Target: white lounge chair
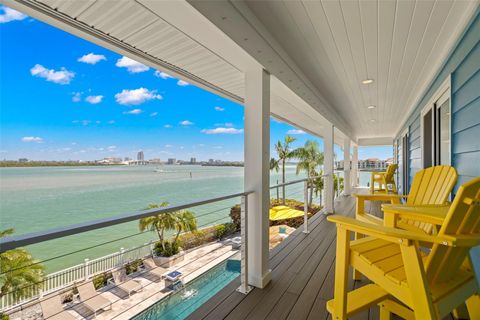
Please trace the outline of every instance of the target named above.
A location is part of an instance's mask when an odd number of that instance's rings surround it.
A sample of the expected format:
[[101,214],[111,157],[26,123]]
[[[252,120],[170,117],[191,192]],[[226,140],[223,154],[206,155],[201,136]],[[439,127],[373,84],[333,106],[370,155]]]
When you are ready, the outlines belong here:
[[143,285],[139,282],[128,278],[126,274],[126,272],[124,268],[122,268],[112,272],[113,279],[115,283],[115,285],[130,296],[132,292],[138,292],[142,290],[143,289]]
[[95,318],[98,310],[106,310],[107,308],[111,309],[112,305],[111,301],[102,296],[96,291],[94,286],[91,281],[87,281],[79,285],[77,285],[77,289],[80,295],[81,302],[89,309],[94,312]]
[[77,319],[74,316],[64,309],[58,294],[57,294],[44,298],[40,300],[40,304],[42,311],[44,319],[53,320],[73,320]]
[[144,260],[143,263],[148,273],[152,274],[156,276],[161,280],[168,271],[169,270],[162,267],[157,266],[154,261],[153,258],[148,258]]

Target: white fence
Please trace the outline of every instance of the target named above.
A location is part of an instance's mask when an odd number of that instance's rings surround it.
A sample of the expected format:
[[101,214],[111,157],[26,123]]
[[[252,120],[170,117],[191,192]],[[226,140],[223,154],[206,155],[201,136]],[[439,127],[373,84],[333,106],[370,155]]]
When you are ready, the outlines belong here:
[[78,282],[86,280],[94,276],[110,271],[126,264],[134,260],[143,258],[151,254],[152,242],[126,250],[121,249],[120,251],[92,260],[86,259],[84,263],[76,265],[72,267],[55,272],[47,275],[40,284],[32,285],[26,288],[26,293],[22,299],[15,299],[13,292],[8,293],[0,299],[0,310],[4,311],[27,303],[47,294],[70,287]]

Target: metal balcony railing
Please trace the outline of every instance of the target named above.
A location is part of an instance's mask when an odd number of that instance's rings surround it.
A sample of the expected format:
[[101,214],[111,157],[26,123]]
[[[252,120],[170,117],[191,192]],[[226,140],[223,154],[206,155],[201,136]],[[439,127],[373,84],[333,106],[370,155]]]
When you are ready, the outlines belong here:
[[[116,216],[53,229],[45,231],[10,237],[0,238],[0,253],[22,247],[101,229],[161,214],[217,203],[234,199],[240,199],[240,262],[241,268],[240,273],[241,285],[238,290],[243,293],[249,293],[248,278],[248,232],[247,228],[248,220],[248,206],[249,196],[253,192],[243,192],[172,206],[152,209],[129,213]],[[45,275],[40,283],[29,284],[27,288],[22,288],[24,293],[20,298],[13,292],[7,292],[0,300],[0,312],[11,312],[15,310],[21,310],[35,304],[45,296],[50,294],[63,292],[72,288],[80,282],[89,281],[94,277],[124,266],[134,261],[142,261],[152,255],[153,241],[121,250],[104,256],[91,259],[85,258],[83,262],[55,272]],[[286,188],[301,185],[289,195],[302,199],[304,203],[304,220],[303,231],[308,233],[308,190],[307,179],[301,179],[270,187],[270,189],[279,192],[279,188]],[[117,241],[132,238],[148,231],[124,236],[119,239],[109,241],[92,246],[39,261],[34,264],[40,264],[57,259],[63,259],[68,256]],[[223,215],[219,218],[197,227],[205,228],[214,226],[220,222],[231,218]],[[231,205],[195,216],[198,218],[229,209]],[[1,276],[17,270],[2,270]],[[23,265],[17,269],[28,267]],[[199,256],[197,260],[203,257]]]

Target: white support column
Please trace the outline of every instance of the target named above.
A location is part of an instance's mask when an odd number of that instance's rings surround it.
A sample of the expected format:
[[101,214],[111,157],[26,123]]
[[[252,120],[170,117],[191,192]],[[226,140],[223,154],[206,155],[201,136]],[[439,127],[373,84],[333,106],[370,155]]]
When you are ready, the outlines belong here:
[[333,177],[334,169],[334,125],[329,124],[325,131],[324,142],[324,170],[325,178],[324,182],[325,194],[325,208],[328,213],[334,213],[334,181]]
[[244,172],[244,190],[255,192],[249,196],[248,207],[248,221],[247,225],[248,231],[248,279],[250,285],[260,288],[265,287],[271,279],[271,272],[268,265],[269,255],[269,213],[270,201],[269,196],[270,124],[270,75],[262,68],[248,70],[245,75],[244,136],[245,163]]
[[352,186],[354,187],[358,187],[358,146],[354,145],[356,146],[353,146],[352,160],[352,168],[351,172],[352,178]]
[[351,190],[350,161],[350,140],[347,136],[344,139],[344,193],[345,195],[349,195],[351,194]]

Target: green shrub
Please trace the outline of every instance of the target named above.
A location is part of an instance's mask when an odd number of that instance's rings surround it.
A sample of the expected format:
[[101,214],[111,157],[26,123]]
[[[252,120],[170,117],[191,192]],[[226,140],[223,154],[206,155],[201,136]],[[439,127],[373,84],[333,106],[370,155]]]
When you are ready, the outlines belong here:
[[106,280],[104,274],[100,274],[102,275],[98,275],[93,278],[92,281],[96,290],[97,289],[104,287],[105,285]]
[[111,273],[104,273],[93,277],[92,281],[96,290],[97,290],[107,285],[108,280],[113,277]]
[[180,252],[179,244],[175,242],[165,241],[163,247],[161,242],[157,242],[154,247],[154,252],[155,252],[157,256],[166,257],[170,257]]
[[136,259],[138,260],[135,260],[126,264],[125,267],[126,273],[127,275],[135,272],[138,271],[139,266],[142,265],[143,261],[140,259]]
[[1,313],[0,314],[0,320],[9,320],[10,318],[8,315]]
[[215,226],[215,236],[218,240],[219,239],[223,238],[226,233],[226,228],[224,224],[220,224]]
[[237,227],[234,223],[230,222],[224,224],[225,228],[225,236],[230,235],[240,230],[240,228],[237,228]]

